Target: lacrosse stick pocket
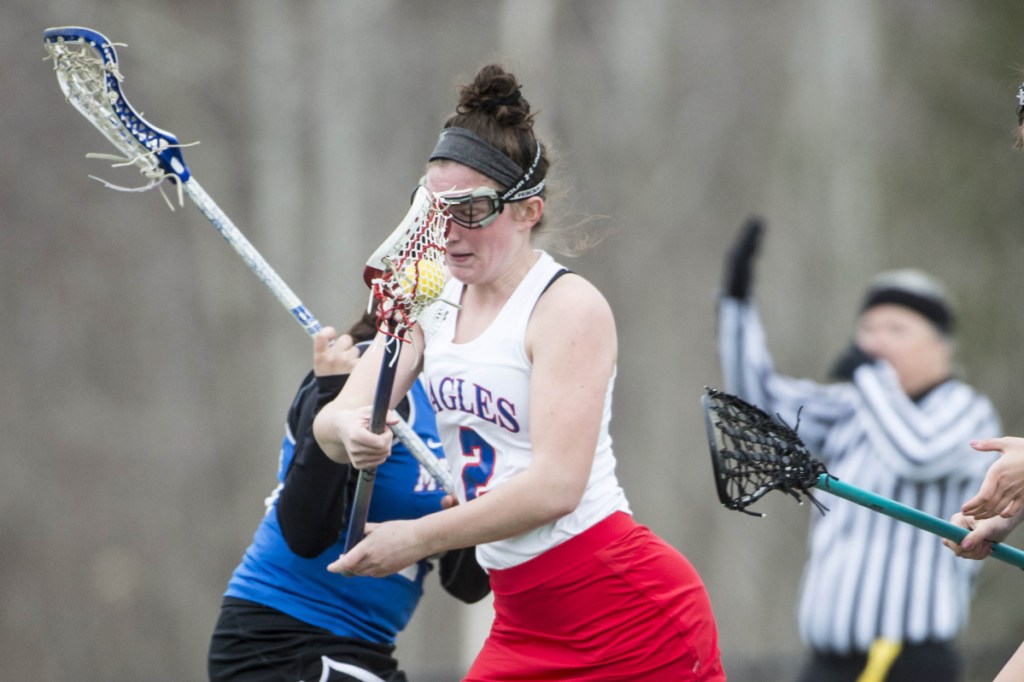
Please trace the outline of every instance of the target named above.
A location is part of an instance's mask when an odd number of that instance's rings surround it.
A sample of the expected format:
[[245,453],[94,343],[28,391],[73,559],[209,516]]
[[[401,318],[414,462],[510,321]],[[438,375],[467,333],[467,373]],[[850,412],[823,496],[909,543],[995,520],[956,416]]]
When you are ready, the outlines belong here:
[[[449,218],[438,198],[421,186],[414,196],[412,205],[399,225],[370,257],[364,270],[364,281],[371,287],[371,302],[377,300],[377,329],[386,337],[377,384],[373,400],[370,428],[375,433],[383,432],[402,344],[410,338],[407,333],[428,307],[437,302],[444,289],[447,277],[444,260]],[[362,539],[368,517],[376,469],[361,469],[358,479],[345,544],[345,553]]]
[[804,495],[822,514],[828,509],[810,494],[809,489],[818,485],[820,475],[828,475],[825,466],[812,457],[794,429],[738,397],[708,387],[701,399],[718,496],[722,504],[728,508],[757,516],[763,515],[746,509],[773,489],[785,492],[801,503]]
[[403,219],[392,233],[368,259],[363,275],[364,282],[371,288],[371,302],[377,300],[378,330],[390,336],[404,337],[404,331],[412,326],[431,305],[438,302],[447,281],[447,272],[444,261],[449,216],[444,211],[441,200],[420,185],[413,198],[412,204]]
[[[158,186],[167,178],[177,182],[180,202],[181,184],[188,181],[191,174],[180,151],[181,145],[173,134],[149,124],[129,103],[121,87],[123,81],[114,44],[99,32],[83,27],[58,27],[44,30],[44,44],[48,59],[52,60],[60,87],[68,102],[98,129],[119,152],[121,156],[93,155],[121,161],[118,165],[135,165],[148,181],[147,185],[130,191],[142,191]],[[110,188],[126,189],[101,180]],[[165,199],[173,210],[173,206],[165,195]]]

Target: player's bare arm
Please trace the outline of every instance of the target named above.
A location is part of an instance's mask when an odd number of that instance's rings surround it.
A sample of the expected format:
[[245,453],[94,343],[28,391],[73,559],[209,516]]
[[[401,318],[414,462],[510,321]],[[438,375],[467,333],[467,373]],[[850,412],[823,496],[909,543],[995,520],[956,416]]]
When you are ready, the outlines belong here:
[[[393,437],[389,429],[377,435],[369,429],[370,415],[369,407],[372,402],[384,346],[383,338],[379,334],[353,369],[341,393],[320,411],[313,424],[314,435],[327,456],[340,463],[351,463],[358,468],[380,465],[390,452]],[[392,395],[393,408],[408,391],[419,372],[419,363],[421,359],[417,353],[403,353],[398,357],[399,366]],[[415,328],[411,333],[413,342],[422,348],[422,337]]]

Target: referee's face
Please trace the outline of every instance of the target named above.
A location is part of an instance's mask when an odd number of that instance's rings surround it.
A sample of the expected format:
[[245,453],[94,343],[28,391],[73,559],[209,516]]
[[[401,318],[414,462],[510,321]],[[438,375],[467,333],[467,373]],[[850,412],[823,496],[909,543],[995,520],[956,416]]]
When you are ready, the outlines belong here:
[[862,313],[858,320],[856,337],[858,346],[867,354],[887,361],[894,369],[899,377],[902,388],[909,395],[913,396],[923,392],[948,378],[951,372],[951,344],[925,317],[907,307],[891,304],[882,304],[870,308]]

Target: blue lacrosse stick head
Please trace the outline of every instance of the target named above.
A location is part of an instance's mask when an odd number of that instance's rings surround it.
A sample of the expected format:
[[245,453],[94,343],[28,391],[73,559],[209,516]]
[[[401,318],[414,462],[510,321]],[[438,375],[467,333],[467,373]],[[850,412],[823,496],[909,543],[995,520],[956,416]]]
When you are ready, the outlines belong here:
[[[117,54],[114,46],[102,33],[83,27],[58,27],[46,29],[43,33],[44,43],[73,43],[86,44],[96,51],[103,65],[105,96],[112,114],[123,124],[117,133],[121,135],[131,135],[137,143],[153,154],[163,171],[174,175],[185,183],[191,175],[182,155],[179,142],[175,135],[151,125],[130,105],[120,86]],[[81,105],[71,96],[67,76],[58,70],[58,78],[62,89],[73,105],[81,109]],[[106,136],[110,132],[96,124]],[[91,121],[91,116],[83,111]]]

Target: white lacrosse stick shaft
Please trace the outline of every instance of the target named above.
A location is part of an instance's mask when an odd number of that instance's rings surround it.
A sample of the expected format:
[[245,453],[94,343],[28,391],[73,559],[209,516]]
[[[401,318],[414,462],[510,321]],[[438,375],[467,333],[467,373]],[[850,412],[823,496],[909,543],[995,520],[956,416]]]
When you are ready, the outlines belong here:
[[[323,328],[290,288],[201,186],[185,163],[176,136],[150,124],[129,104],[120,87],[121,80],[115,47],[105,36],[91,29],[73,26],[47,29],[43,33],[44,45],[53,61],[59,84],[67,100],[108,139],[129,163],[138,166],[143,175],[151,180],[149,188],[156,187],[164,178],[177,183],[250,268],[311,337]],[[450,493],[452,488],[451,477],[446,468],[406,422],[400,421],[396,433],[417,460]],[[87,47],[92,53],[82,52]]]
[[182,186],[184,191],[224,238],[234,249],[253,273],[260,279],[306,331],[311,336],[323,329],[321,323],[308,310],[297,296],[206,192],[193,175]]

